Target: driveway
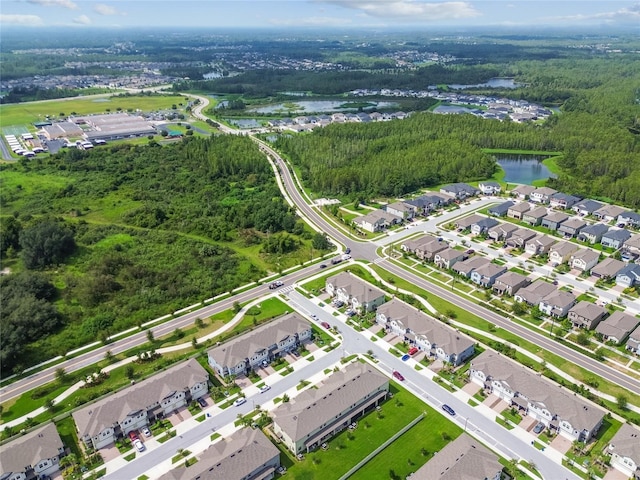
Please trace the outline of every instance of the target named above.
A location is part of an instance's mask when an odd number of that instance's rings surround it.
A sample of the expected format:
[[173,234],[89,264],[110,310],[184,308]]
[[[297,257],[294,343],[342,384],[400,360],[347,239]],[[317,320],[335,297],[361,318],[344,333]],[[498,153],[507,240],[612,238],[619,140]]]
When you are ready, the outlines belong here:
[[475,395],[477,392],[481,390],[481,388],[478,384],[473,382],[468,382],[470,383],[465,384],[462,390],[466,393],[471,396]]
[[610,468],[606,475],[604,476],[603,480],[628,480],[629,476],[625,474],[614,468]]
[[509,406],[506,401],[503,400],[491,393],[483,403],[483,404],[498,413],[500,413]]
[[572,441],[566,437],[562,435],[558,434],[552,441],[550,445],[553,449],[563,454],[570,450],[572,446]]
[[530,433],[534,426],[538,423],[536,419],[527,415],[524,415],[522,420],[519,424],[519,426]]
[[104,460],[104,464],[120,456],[120,453],[115,444],[116,443],[112,443],[107,446],[100,449],[99,452]]

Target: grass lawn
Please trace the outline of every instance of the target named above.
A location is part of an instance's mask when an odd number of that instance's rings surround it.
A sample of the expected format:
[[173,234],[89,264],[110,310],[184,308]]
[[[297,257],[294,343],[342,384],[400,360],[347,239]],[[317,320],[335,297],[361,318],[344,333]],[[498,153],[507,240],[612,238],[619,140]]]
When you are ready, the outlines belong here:
[[70,449],[71,453],[75,454],[77,458],[81,458],[82,454],[79,446],[76,428],[72,417],[69,416],[55,423],[57,430],[64,445]]

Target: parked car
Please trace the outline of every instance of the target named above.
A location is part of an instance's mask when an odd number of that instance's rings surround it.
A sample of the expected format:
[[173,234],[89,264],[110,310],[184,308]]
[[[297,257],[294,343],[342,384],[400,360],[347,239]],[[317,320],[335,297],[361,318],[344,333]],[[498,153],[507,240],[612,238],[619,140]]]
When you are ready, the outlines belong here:
[[403,376],[400,372],[396,371],[393,371],[393,375],[396,379],[400,381],[404,381],[404,377]]
[[351,256],[348,254],[343,254],[341,258],[346,261],[351,259]]
[[197,400],[199,404],[202,408],[205,408],[207,406],[207,402],[206,401],[204,398],[198,398]]
[[130,440],[133,442],[139,438],[136,432],[134,431],[130,431],[128,434]]
[[409,355],[413,355],[417,353],[420,350],[416,347],[411,347],[408,352]]
[[401,357],[402,362],[403,361],[407,361],[410,357],[410,355],[408,354],[406,354]]
[[470,254],[468,255],[475,253],[475,250],[473,249],[468,249],[466,252],[466,254]]
[[443,410],[447,413],[452,416],[455,416],[456,414],[454,410],[449,406],[447,404],[443,404],[442,407]]
[[242,397],[238,398],[233,402],[233,405],[237,407],[238,406],[242,405],[242,404],[246,403],[246,398]]
[[133,443],[135,447],[139,452],[143,452],[145,449],[145,447],[143,443],[138,439],[136,439]]
[[260,389],[260,393],[263,393],[269,390],[270,390],[271,387],[270,386],[265,384],[266,385],[261,386]]
[[321,322],[321,326],[327,329],[330,329],[331,327],[329,323],[327,322]]
[[541,422],[540,422],[538,423],[537,423],[533,430],[535,432],[533,433],[540,434],[545,428],[545,424]]
[[148,427],[144,427],[140,429],[142,433],[145,437],[149,437],[153,435],[152,434]]

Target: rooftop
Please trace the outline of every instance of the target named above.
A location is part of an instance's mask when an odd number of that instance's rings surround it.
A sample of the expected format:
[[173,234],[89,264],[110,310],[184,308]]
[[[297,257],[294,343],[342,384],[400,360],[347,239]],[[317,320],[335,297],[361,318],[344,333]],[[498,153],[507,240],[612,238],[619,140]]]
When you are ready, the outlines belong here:
[[379,298],[384,295],[384,292],[378,288],[373,286],[356,276],[348,272],[344,271],[332,277],[327,278],[326,282],[332,284],[337,289],[343,289],[352,297],[356,298],[361,303],[365,303]]
[[22,436],[2,446],[2,455],[0,455],[0,478],[3,474],[11,472],[13,473],[24,472],[27,466],[33,466],[37,465],[39,461],[55,457],[60,454],[59,449],[63,447],[63,443],[59,435],[55,424],[50,423],[44,426]]

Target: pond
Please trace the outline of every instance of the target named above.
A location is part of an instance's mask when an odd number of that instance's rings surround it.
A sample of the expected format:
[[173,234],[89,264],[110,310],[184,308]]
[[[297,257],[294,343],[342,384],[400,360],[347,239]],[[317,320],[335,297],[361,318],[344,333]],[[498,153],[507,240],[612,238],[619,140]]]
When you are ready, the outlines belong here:
[[227,121],[231,124],[232,124],[240,128],[245,129],[256,128],[261,127],[261,124],[255,119],[224,119]]
[[497,162],[505,172],[504,181],[508,183],[515,183],[532,185],[535,180],[545,180],[549,178],[555,178],[555,175],[551,173],[547,167],[542,163],[543,157],[532,155],[495,155]]
[[465,85],[463,84],[451,84],[447,85],[449,88],[459,90],[457,89],[480,88],[500,88],[513,89],[517,88],[522,85],[517,83],[511,78],[490,78],[486,83]]
[[471,113],[475,111],[469,108],[460,106],[444,105],[440,105],[433,109],[433,113],[446,114],[454,114]]
[[[265,114],[280,113],[290,115],[297,115],[326,112],[356,111],[357,108],[348,106],[349,101],[330,101],[297,101],[294,103],[282,103],[249,109],[246,111]],[[383,108],[396,107],[399,105],[395,102],[388,102],[383,101],[379,102],[366,102],[372,105],[362,110],[369,110],[377,108]]]

